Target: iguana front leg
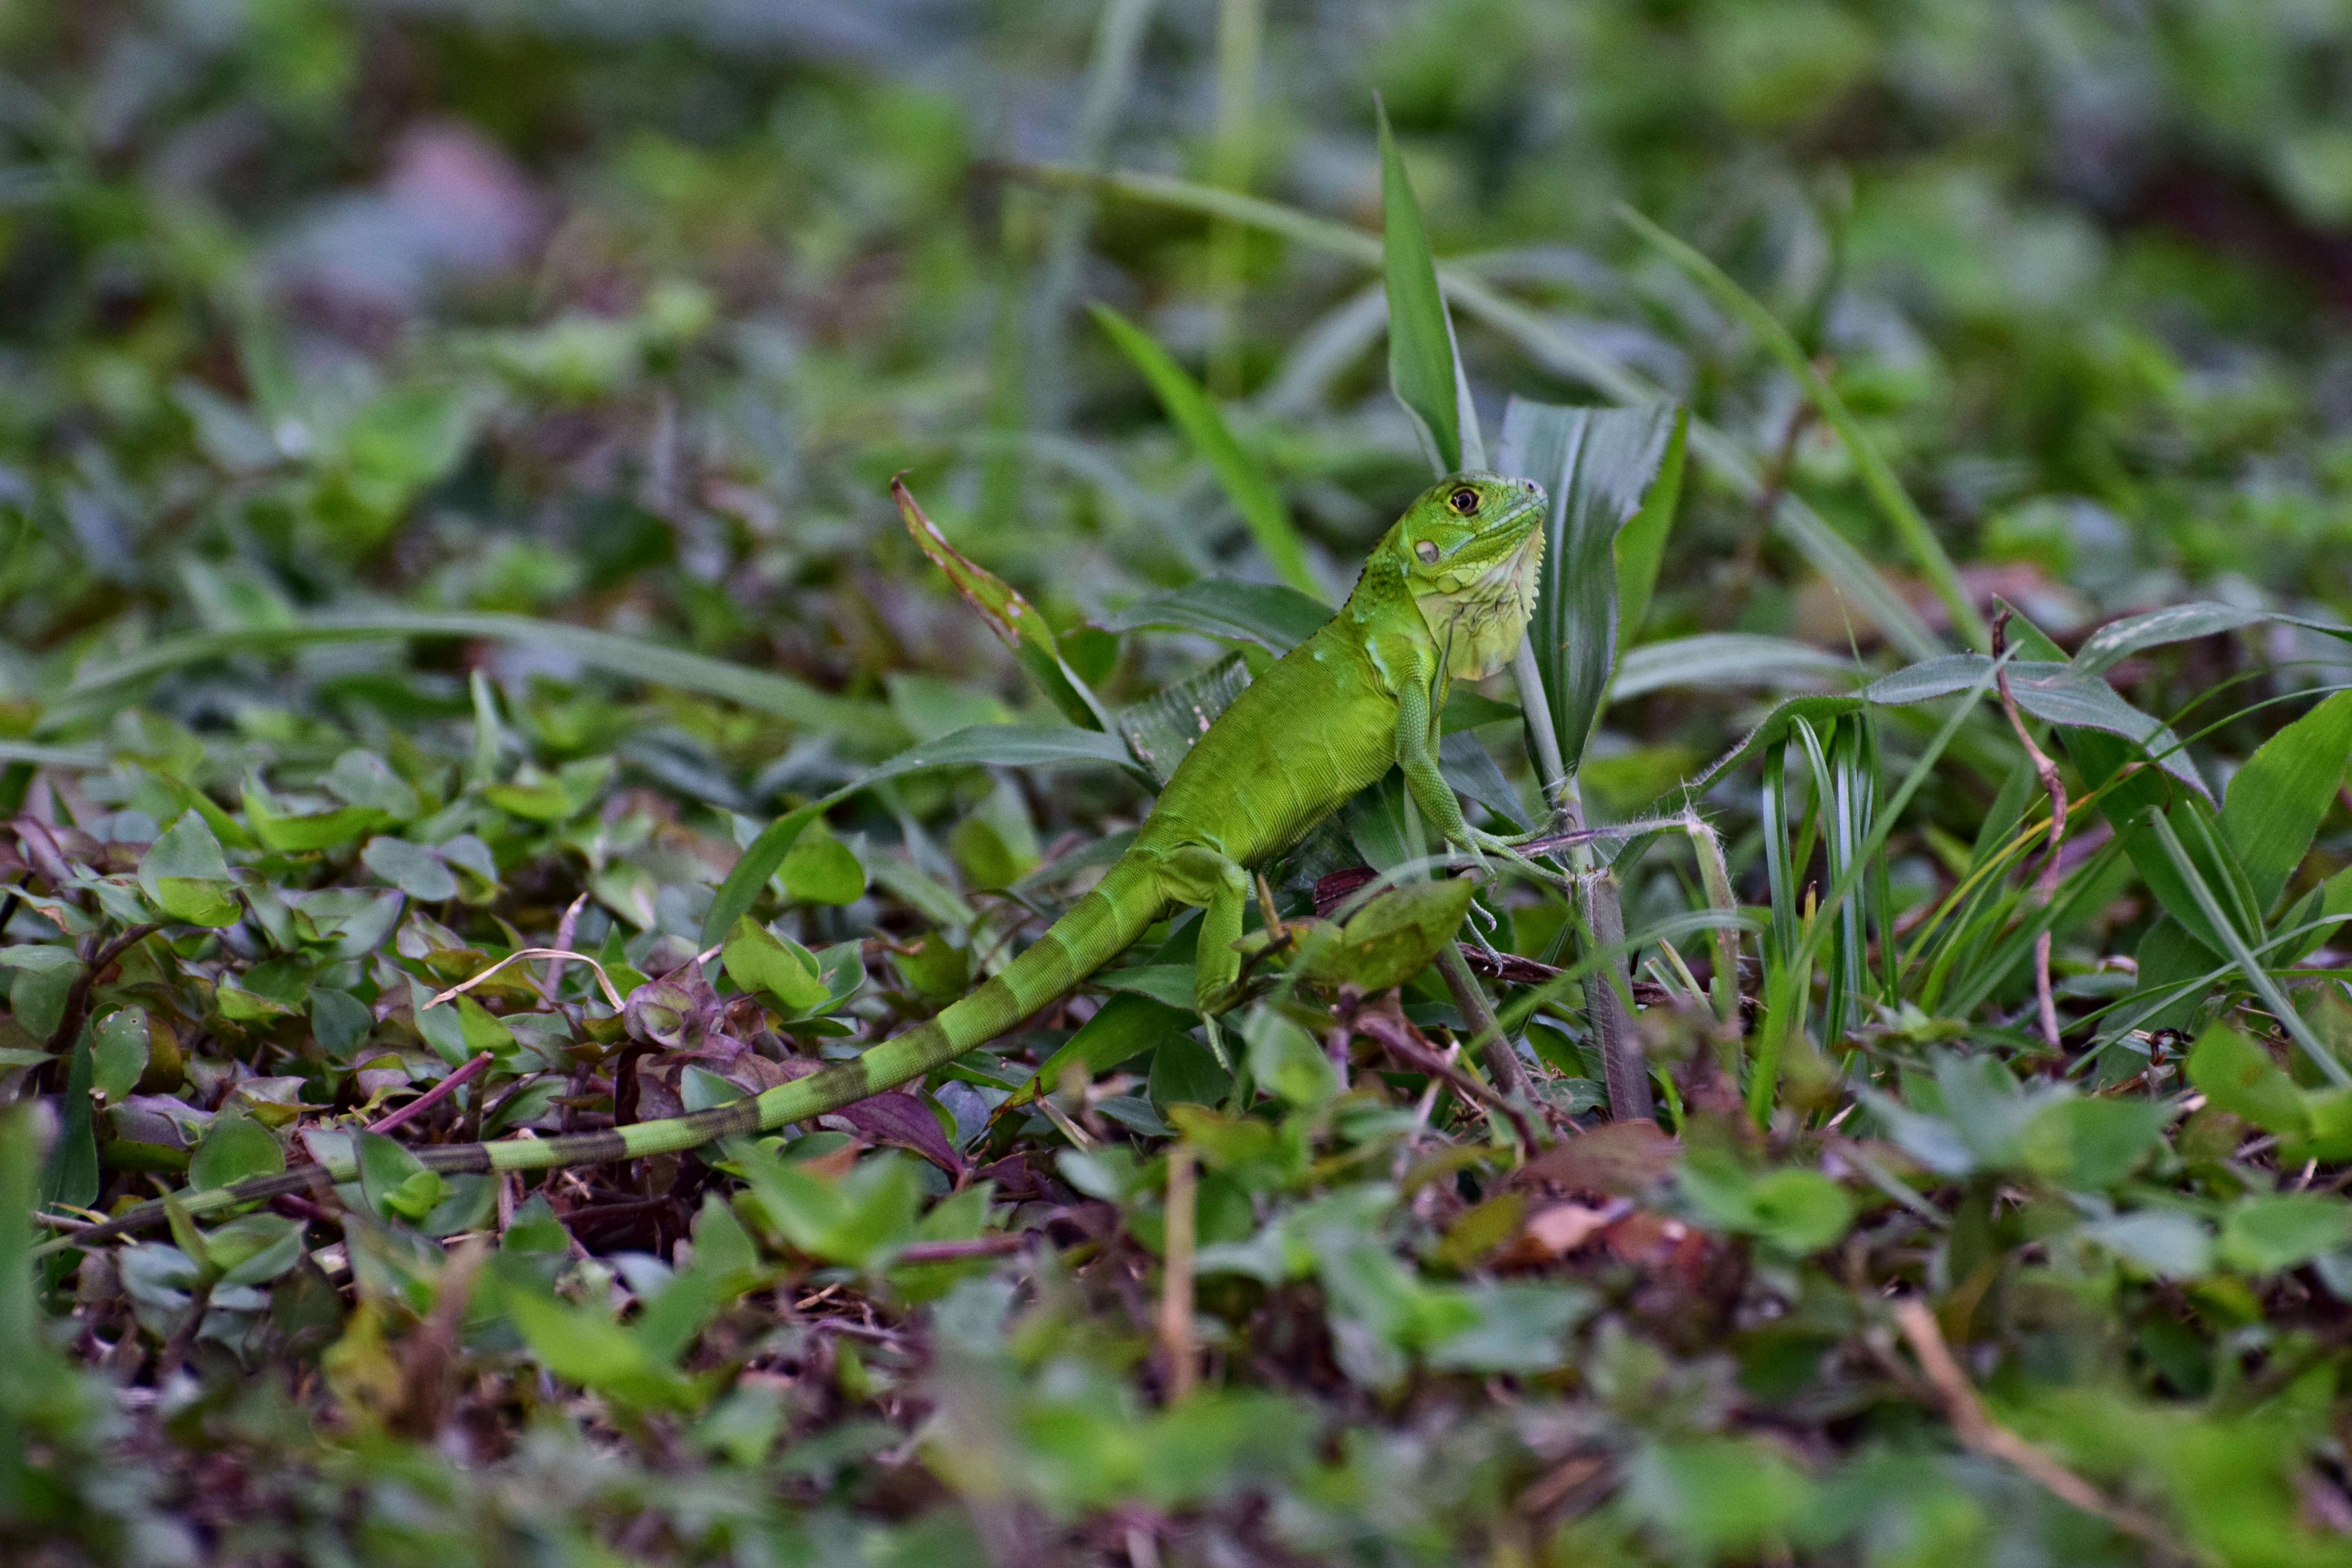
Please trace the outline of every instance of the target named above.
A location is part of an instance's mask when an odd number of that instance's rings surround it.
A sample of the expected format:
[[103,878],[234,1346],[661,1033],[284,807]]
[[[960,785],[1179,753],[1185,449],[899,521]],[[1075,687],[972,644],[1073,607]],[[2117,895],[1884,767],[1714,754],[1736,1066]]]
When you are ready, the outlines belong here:
[[1528,860],[1507,840],[1469,826],[1452,785],[1445,781],[1438,763],[1437,707],[1432,700],[1433,682],[1424,679],[1401,681],[1398,698],[1397,762],[1416,805],[1447,842],[1478,857],[1495,856],[1530,878],[1555,886],[1567,886],[1565,879]]

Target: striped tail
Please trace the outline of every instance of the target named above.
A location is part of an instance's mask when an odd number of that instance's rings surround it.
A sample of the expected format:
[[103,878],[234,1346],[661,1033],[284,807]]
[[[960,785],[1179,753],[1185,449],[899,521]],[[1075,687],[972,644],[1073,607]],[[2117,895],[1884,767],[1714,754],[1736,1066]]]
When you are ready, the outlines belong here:
[[[486,1173],[581,1166],[682,1151],[814,1118],[909,1081],[1007,1032],[1076,988],[1087,976],[1138,939],[1169,907],[1151,860],[1130,853],[1008,967],[929,1020],[903,1032],[856,1058],[745,1100],[660,1121],[559,1137],[418,1147],[411,1152],[437,1173]],[[340,1157],[227,1187],[175,1194],[185,1214],[198,1215],[253,1201],[323,1189],[356,1178],[354,1161]],[[39,1250],[94,1242],[164,1222],[168,1210],[161,1202],[142,1205],[112,1220],[48,1244]]]

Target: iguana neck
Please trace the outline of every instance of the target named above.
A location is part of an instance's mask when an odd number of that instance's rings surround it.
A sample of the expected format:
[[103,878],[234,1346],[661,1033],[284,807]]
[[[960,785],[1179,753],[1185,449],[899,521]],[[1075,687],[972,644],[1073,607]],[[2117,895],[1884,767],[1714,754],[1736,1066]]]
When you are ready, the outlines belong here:
[[1455,679],[1476,679],[1495,673],[1509,663],[1524,636],[1534,608],[1544,542],[1541,531],[1530,531],[1517,551],[1493,569],[1445,584],[1441,591],[1415,593],[1412,601],[1434,640],[1446,654],[1448,673]]

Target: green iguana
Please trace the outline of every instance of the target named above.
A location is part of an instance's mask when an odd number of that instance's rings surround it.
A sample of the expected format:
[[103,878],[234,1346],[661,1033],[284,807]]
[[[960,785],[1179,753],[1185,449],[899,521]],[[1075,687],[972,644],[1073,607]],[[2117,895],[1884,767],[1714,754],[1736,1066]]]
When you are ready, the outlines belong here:
[[[1213,721],[1177,767],[1129,850],[1089,891],[1000,973],[926,1021],[851,1060],[744,1100],[663,1120],[557,1137],[417,1147],[415,1156],[436,1172],[485,1173],[578,1166],[677,1152],[815,1118],[921,1076],[1001,1035],[1066,995],[1177,906],[1202,907],[1195,999],[1212,1016],[1240,998],[1241,938],[1252,869],[1280,854],[1348,799],[1399,765],[1415,803],[1451,845],[1510,855],[1507,842],[1470,827],[1438,765],[1438,719],[1452,679],[1492,674],[1513,658],[1532,612],[1545,535],[1546,493],[1533,481],[1467,472],[1444,480],[1418,498],[1372,551],[1345,605],[1320,629],[1270,667]],[[177,1197],[189,1215],[356,1179],[348,1157]],[[64,1240],[86,1243],[165,1220],[165,1205],[153,1202]]]

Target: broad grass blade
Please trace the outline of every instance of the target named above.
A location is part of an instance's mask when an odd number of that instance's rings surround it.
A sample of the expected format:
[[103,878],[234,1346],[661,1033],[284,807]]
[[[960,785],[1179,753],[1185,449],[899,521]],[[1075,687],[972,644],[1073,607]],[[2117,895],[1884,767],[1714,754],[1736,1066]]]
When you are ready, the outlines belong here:
[[1439,286],[1423,218],[1392,137],[1384,110],[1376,102],[1382,174],[1383,243],[1381,250],[1389,311],[1390,371],[1392,387],[1430,443],[1433,467],[1439,474],[1486,467],[1484,446],[1460,364],[1454,336]]
[[1577,766],[1605,693],[1618,647],[1616,540],[1657,480],[1680,414],[1672,404],[1622,410],[1561,407],[1513,399],[1507,410],[1498,458],[1503,472],[1541,482],[1550,495],[1545,556],[1529,636],[1562,761],[1570,772]]
[[612,674],[711,696],[817,731],[856,736],[882,735],[887,743],[905,735],[881,705],[835,697],[792,678],[624,635],[511,614],[456,612],[359,611],[325,614],[286,624],[164,638],[133,655],[81,668],[51,710],[53,716],[151,676],[234,654],[279,651],[320,644],[426,637],[478,638],[548,647]]
[[1671,639],[1622,650],[1610,689],[1610,700],[1616,701],[1669,688],[1724,689],[1743,687],[1818,689],[1846,684],[1856,669],[1852,659],[1788,638],[1750,634],[1717,633]]
[[2347,757],[2352,757],[2352,691],[2335,693],[2267,741],[2231,778],[2216,826],[2246,877],[2256,908],[2266,913],[2306,855],[2344,780]]
[[1633,643],[1645,619],[1680,499],[1688,441],[1689,416],[1687,407],[1677,407],[1675,424],[1655,479],[1635,516],[1620,531],[1615,549],[1619,616],[1617,644],[1621,654]]
[[1153,339],[1108,307],[1097,304],[1090,308],[1097,323],[1151,384],[1165,411],[1217,478],[1261,549],[1285,582],[1304,594],[1319,597],[1319,591],[1276,485],[1258,459],[1234,438],[1213,400]]

